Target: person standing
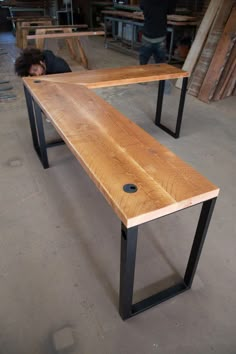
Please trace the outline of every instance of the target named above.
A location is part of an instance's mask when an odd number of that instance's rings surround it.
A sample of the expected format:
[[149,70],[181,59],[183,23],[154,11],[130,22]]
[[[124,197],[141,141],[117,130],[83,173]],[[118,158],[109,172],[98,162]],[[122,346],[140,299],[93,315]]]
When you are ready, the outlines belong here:
[[140,7],[143,12],[144,16],[144,25],[142,37],[142,45],[140,49],[139,61],[141,65],[147,64],[152,56],[154,57],[155,63],[164,63],[166,60],[166,47],[167,25],[167,14],[173,13],[175,10],[177,0],[141,0]]

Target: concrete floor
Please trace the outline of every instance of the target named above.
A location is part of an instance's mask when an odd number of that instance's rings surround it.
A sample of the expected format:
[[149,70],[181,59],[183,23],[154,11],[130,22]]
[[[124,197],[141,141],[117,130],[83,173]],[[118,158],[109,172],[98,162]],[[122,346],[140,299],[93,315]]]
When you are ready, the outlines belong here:
[[[221,188],[212,221],[192,289],[123,323],[117,311],[119,275],[120,222],[67,148],[63,146],[49,150],[50,169],[44,171],[33,149],[21,81],[13,73],[13,62],[18,52],[11,34],[0,35],[0,47],[6,49],[8,55],[1,55],[0,80],[9,78],[18,98],[13,101],[0,102],[0,167],[0,352],[4,354],[50,354],[55,352],[52,342],[53,333],[69,325],[73,332],[74,346],[66,352],[80,354],[207,354],[236,354],[236,228],[233,220],[236,214],[235,164],[236,148],[236,97],[207,105],[190,96],[187,97],[184,120],[180,139],[176,140],[153,125],[157,90],[157,83],[105,89],[96,91],[144,129]],[[165,285],[184,272],[200,208],[196,207],[147,224],[140,228],[135,283],[135,299],[139,299]],[[92,69],[137,64],[136,60],[103,47],[102,39],[91,39],[85,44]],[[179,91],[173,87],[171,95],[165,97],[164,117],[168,122],[174,121]],[[52,48],[67,59],[74,70],[84,70],[69,59],[65,48]],[[48,136],[54,133],[50,124],[45,124]]]

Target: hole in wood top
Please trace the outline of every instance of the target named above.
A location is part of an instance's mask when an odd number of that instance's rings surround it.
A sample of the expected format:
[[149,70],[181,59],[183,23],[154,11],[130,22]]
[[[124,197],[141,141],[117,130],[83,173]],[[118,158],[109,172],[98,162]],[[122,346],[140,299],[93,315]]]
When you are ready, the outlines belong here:
[[123,190],[127,193],[133,193],[137,192],[138,189],[136,185],[132,184],[126,184],[123,186]]

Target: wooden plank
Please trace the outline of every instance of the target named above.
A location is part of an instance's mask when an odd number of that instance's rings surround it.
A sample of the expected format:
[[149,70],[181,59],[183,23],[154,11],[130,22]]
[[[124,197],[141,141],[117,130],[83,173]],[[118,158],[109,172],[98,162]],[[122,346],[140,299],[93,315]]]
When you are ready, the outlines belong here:
[[236,84],[235,87],[234,87],[232,95],[235,96],[236,96]]
[[191,21],[193,22],[187,21],[189,22],[184,21],[184,22],[168,20],[167,24],[170,25],[181,27],[181,26],[185,27],[183,26],[197,26],[199,23],[199,21]]
[[207,39],[196,66],[191,76],[191,81],[188,89],[188,93],[197,96],[199,92],[203,82],[211,61],[215,52],[218,42],[223,32],[233,6],[234,0],[225,0],[221,5],[211,29],[209,35]]
[[221,99],[229,81],[233,76],[234,69],[236,65],[236,44],[234,44],[233,48],[230,55],[224,68],[224,70],[221,76],[216,89],[214,95],[213,99],[216,101]]
[[171,15],[167,15],[167,19],[168,21],[181,22],[193,22],[198,21],[198,18],[195,16],[178,15],[174,14],[169,14]]
[[227,81],[227,85],[226,85],[224,90],[222,94],[222,98],[226,98],[232,95],[236,84],[236,61],[235,59],[233,66],[233,70],[232,68],[231,75],[229,76],[229,80]]
[[88,66],[88,60],[82,45],[80,40],[78,37],[77,41],[78,47],[79,52],[82,65],[82,66],[86,69],[90,68]]
[[44,19],[46,20],[28,21],[26,21],[18,23],[17,29],[18,35],[18,41],[17,41],[19,49],[20,48],[25,48],[27,45],[26,30],[22,30],[22,26],[27,26],[33,24],[38,25],[36,24],[47,25],[52,25],[52,20],[48,19]]
[[227,54],[232,50],[233,44],[232,38],[236,37],[236,6],[233,8],[225,27],[224,31],[218,43],[215,53],[201,87],[198,97],[201,101],[208,102],[213,97],[216,87],[221,75],[222,71],[227,59]]
[[[98,69],[90,71],[84,71],[60,74],[49,75],[41,76],[39,80],[46,81],[76,84],[83,85],[89,88],[98,88],[116,86],[139,83],[142,82],[150,82],[171,79],[175,79],[181,77],[188,77],[189,73],[173,66],[166,64],[148,64],[142,66],[138,65],[116,68],[112,68]],[[30,80],[34,80],[33,78]]]
[[28,21],[33,22],[39,20],[37,21],[42,20],[53,20],[53,18],[49,16],[36,16],[38,15],[31,16],[33,15],[25,16],[26,15],[22,16],[18,17],[19,16],[11,17],[7,17],[7,19],[9,19],[13,21],[14,22],[26,22]]
[[72,28],[48,28],[40,29],[36,28],[35,31],[36,32],[35,36],[37,37],[35,40],[36,44],[36,48],[43,50],[44,46],[45,37],[49,32],[52,35],[56,34],[57,35],[62,33],[54,33],[58,31],[59,31],[67,35],[67,36],[63,38],[65,39],[71,56],[73,60],[77,59],[76,48],[78,49],[80,56],[80,61],[86,70],[87,68],[88,70],[88,60],[86,56],[85,52],[78,38],[77,42],[75,42],[76,37],[71,37],[72,32]]
[[104,11],[100,11],[105,15],[116,17],[127,18],[143,21],[144,21],[144,16],[142,12],[137,13],[137,12],[134,13],[125,11],[111,10],[102,10]]
[[[144,17],[143,12],[131,12],[115,10],[103,10],[102,13],[107,16],[117,17],[133,19],[133,20],[137,20],[144,21]],[[167,23],[169,24],[173,24],[177,26],[182,26],[186,25],[195,24],[194,25],[198,23],[197,18],[192,16],[172,15],[168,15],[167,18]]]
[[[196,64],[203,47],[204,44],[207,37],[213,21],[221,4],[221,0],[211,0],[207,10],[198,30],[195,38],[189,52],[187,57],[183,66],[183,70],[185,70],[191,73],[192,73]],[[182,79],[178,79],[176,83],[176,87],[181,88],[182,86]]]
[[[66,38],[65,41],[66,39],[67,46],[69,50],[70,54],[72,58],[72,59],[76,59],[75,44],[74,40],[76,39],[74,38]],[[63,33],[70,33],[68,34],[72,33],[72,29],[70,28],[64,28],[66,29],[62,29]],[[47,33],[51,33],[49,32],[53,30],[51,29],[46,29]]]
[[[36,48],[41,49],[39,50],[43,50],[44,46],[44,38],[36,38],[35,40],[35,44]],[[36,34],[38,35],[45,34],[45,29],[36,29]],[[26,37],[28,42],[28,35]]]
[[52,29],[59,30],[63,28],[69,28],[73,29],[82,28],[88,28],[88,25],[86,24],[80,24],[76,25],[56,25],[40,26],[21,26],[22,29],[32,30],[39,29]]
[[74,37],[91,36],[99,35],[103,35],[106,33],[103,31],[90,31],[84,32],[80,31],[82,32],[77,32],[68,34],[66,33],[48,34],[33,35],[29,35],[28,34],[27,39],[38,39],[43,38],[41,39],[58,38],[70,38]]
[[[191,167],[162,145],[138,126],[132,122],[92,91],[83,86],[42,81],[32,80],[25,78],[24,83],[29,89],[45,114],[49,118],[60,135],[123,223],[129,228],[202,202],[218,195],[219,189]],[[132,194],[124,192],[123,186],[129,183],[135,184],[138,188],[137,192]]]

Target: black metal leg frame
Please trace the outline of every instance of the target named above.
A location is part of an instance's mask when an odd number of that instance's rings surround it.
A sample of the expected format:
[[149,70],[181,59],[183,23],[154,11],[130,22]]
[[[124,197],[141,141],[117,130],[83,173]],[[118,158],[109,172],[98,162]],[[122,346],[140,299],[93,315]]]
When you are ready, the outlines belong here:
[[189,258],[185,274],[182,282],[171,287],[147,298],[135,304],[132,304],[134,279],[135,267],[136,251],[138,231],[138,226],[127,229],[122,223],[121,238],[120,276],[119,313],[123,320],[130,318],[181,293],[191,288],[191,287],[198,263],[213,211],[216,200],[216,198],[204,202],[202,208]]
[[182,86],[178,111],[176,125],[175,131],[174,132],[167,127],[161,123],[161,116],[162,112],[163,100],[165,84],[165,80],[160,81],[159,84],[158,94],[157,105],[156,111],[155,124],[163,130],[175,138],[179,138],[182,120],[185,101],[186,94],[187,90],[188,79],[186,76],[183,80]]
[[29,119],[32,137],[33,143],[34,148],[44,168],[47,169],[49,166],[47,152],[47,148],[48,148],[64,144],[64,141],[62,140],[50,143],[46,143],[43,125],[42,113],[40,108],[36,102],[34,101],[27,88],[24,86],[25,95],[28,112]]

